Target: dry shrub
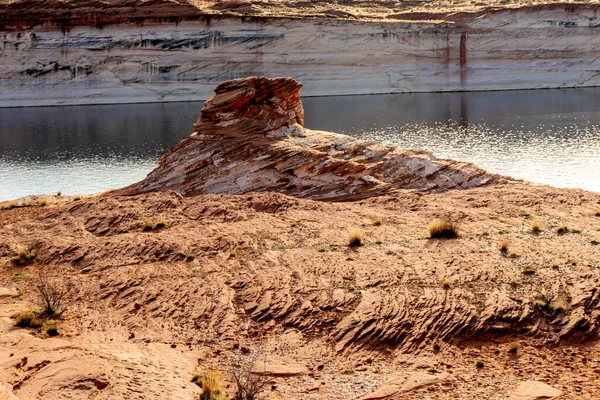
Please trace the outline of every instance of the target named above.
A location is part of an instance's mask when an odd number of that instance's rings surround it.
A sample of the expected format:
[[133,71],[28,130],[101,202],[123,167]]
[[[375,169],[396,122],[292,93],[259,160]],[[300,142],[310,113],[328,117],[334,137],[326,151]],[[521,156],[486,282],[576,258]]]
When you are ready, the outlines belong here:
[[503,253],[507,253],[511,243],[508,239],[504,239],[500,242],[499,247],[501,252]]
[[524,269],[523,267],[522,273],[525,275],[534,275],[536,272],[536,270],[530,267],[525,267]]
[[19,266],[23,266],[31,264],[35,261],[36,256],[35,252],[32,251],[26,247],[21,245],[16,245],[16,256],[11,260],[14,264]]
[[5,202],[0,206],[0,210],[7,210],[19,207],[19,204],[16,202],[18,201],[10,200],[12,201]]
[[557,228],[557,232],[560,236],[561,235],[568,233],[569,231],[568,227],[564,224],[562,224]]
[[231,400],[256,400],[258,395],[266,388],[270,381],[269,376],[251,373],[255,363],[254,359],[250,364],[245,366],[240,363],[233,363],[231,371],[231,378],[235,386],[235,393]]
[[531,224],[531,225],[530,229],[532,233],[537,233],[541,232],[541,223],[535,218],[534,218]]
[[56,320],[47,320],[47,321],[43,323],[42,330],[49,336],[56,336],[58,335],[58,331],[57,322]]
[[550,310],[554,313],[565,313],[569,308],[569,303],[568,299],[564,296],[559,296],[559,297],[551,301],[549,305],[548,306]]
[[458,225],[452,221],[448,219],[444,219],[442,220],[435,220],[430,223],[429,228],[429,233],[431,238],[454,238],[458,237]]
[[49,316],[60,318],[66,309],[64,305],[65,298],[72,289],[73,287],[70,283],[66,283],[55,277],[50,277],[45,271],[39,273],[34,284],[38,293],[39,299],[39,304],[42,309],[42,314]]
[[596,217],[600,217],[600,209],[597,209],[594,214]]
[[199,397],[199,400],[223,400],[227,399],[226,393],[224,388],[223,377],[219,371],[208,371],[199,375],[195,375],[191,381],[201,388],[202,392]]
[[353,247],[358,247],[363,245],[363,235],[361,231],[354,229],[349,232],[348,239],[348,246]]
[[30,326],[31,322],[37,318],[35,313],[32,311],[24,311],[17,316],[15,323],[16,326],[25,328]]
[[520,346],[518,343],[514,342],[509,344],[508,351],[509,354],[516,354],[518,351],[520,347]]
[[442,287],[447,290],[450,289],[451,285],[451,282],[449,278],[445,278],[442,282]]
[[380,219],[375,219],[377,220],[373,221],[373,225],[376,226],[381,226],[382,224],[382,220]]
[[150,219],[146,217],[142,225],[142,232],[151,231],[154,229],[154,225]]

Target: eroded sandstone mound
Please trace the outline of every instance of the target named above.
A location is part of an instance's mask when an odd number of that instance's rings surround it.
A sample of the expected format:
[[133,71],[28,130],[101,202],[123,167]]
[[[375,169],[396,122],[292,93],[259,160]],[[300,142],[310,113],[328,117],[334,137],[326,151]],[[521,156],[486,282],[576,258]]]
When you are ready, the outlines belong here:
[[183,195],[194,195],[207,193],[238,194],[254,191],[273,191],[308,199],[350,200],[391,193],[398,188],[431,191],[473,188],[507,179],[486,172],[470,163],[437,159],[430,152],[405,150],[330,132],[313,131],[303,127],[304,115],[300,97],[301,84],[290,78],[278,78],[250,77],[221,83],[215,90],[215,95],[205,103],[200,118],[194,126],[194,133],[160,156],[159,165],[145,180],[121,191],[122,194],[136,194],[153,191],[173,190]]

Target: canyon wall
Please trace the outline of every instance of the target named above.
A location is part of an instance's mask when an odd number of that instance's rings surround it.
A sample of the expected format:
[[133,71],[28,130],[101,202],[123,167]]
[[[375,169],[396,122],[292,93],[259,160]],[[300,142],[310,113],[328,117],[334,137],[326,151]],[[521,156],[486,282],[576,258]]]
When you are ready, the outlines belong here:
[[542,7],[494,10],[476,13],[456,13],[442,20],[362,21],[311,19],[223,17],[167,22],[156,20],[92,26],[61,26],[45,23],[29,27],[0,31],[0,107],[35,105],[87,104],[132,102],[205,100],[210,97],[213,86],[224,80],[256,75],[271,77],[289,76],[303,81],[303,96],[446,91],[465,91],[600,86],[600,21],[597,7],[555,5]]

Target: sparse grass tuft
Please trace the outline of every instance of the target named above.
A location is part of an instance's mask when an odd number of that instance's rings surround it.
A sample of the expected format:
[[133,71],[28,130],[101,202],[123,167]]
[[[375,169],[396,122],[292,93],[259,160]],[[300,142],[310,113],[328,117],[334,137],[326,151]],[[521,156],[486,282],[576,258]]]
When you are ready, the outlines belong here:
[[373,221],[373,225],[376,226],[381,226],[382,224],[382,220],[380,219],[376,219],[378,220]]
[[165,221],[164,217],[159,217],[161,218],[157,221],[159,222],[154,223],[154,221],[147,217],[145,217],[144,220],[143,224],[141,226],[141,230],[144,232],[149,232],[154,230],[158,230],[166,227],[167,225],[166,221]]
[[44,324],[44,320],[36,317],[30,321],[29,326],[31,328],[37,329],[42,327]]
[[31,264],[35,261],[36,256],[35,252],[31,251],[26,247],[21,245],[17,245],[16,250],[16,256],[11,260],[13,264],[19,266],[23,266]]
[[559,296],[558,298],[554,300],[549,303],[548,307],[552,312],[556,314],[561,313],[566,313],[569,307],[569,303],[565,297],[563,296]]
[[363,239],[363,235],[361,231],[354,229],[349,232],[348,239],[348,246],[353,247],[359,247],[363,245],[364,244]]
[[24,273],[19,272],[15,272],[11,277],[11,281],[14,282],[18,282],[26,278],[26,276],[22,274]]
[[150,219],[146,217],[144,220],[142,227],[142,231],[145,232],[153,230],[154,226],[151,220]]
[[199,375],[195,375],[192,379],[192,382],[199,386],[202,391],[199,397],[199,400],[223,400],[227,398],[224,386],[222,374],[218,371],[208,371]]
[[507,253],[511,243],[508,239],[504,239],[500,242],[499,247],[501,252],[503,253]]
[[509,257],[514,259],[517,258],[521,257],[521,255],[517,252],[514,251],[509,254]]
[[524,267],[526,268],[523,268],[522,273],[525,275],[534,275],[536,272],[536,270],[532,268],[528,267]]
[[567,226],[563,224],[561,224],[557,229],[557,234],[561,235],[565,234],[569,232],[569,230]]
[[449,278],[445,278],[442,282],[442,287],[446,290],[450,289],[451,285],[451,282]]
[[534,218],[531,224],[530,229],[532,233],[536,234],[541,232],[541,223],[536,219],[538,218]]
[[57,322],[56,320],[48,320],[43,324],[42,329],[49,336],[56,336],[58,335],[58,331]]
[[533,307],[538,310],[544,313],[554,315],[567,312],[570,305],[570,301],[568,297],[564,295],[560,295],[555,298],[551,300],[546,296],[542,294],[536,297],[532,302]]
[[160,229],[166,227],[167,225],[165,220],[164,217],[161,217],[157,223],[155,224],[153,229]]
[[25,328],[30,326],[31,322],[37,318],[36,314],[32,311],[25,311],[21,313],[16,317],[15,325],[19,327]]
[[447,219],[442,220],[435,220],[430,223],[429,228],[429,233],[431,238],[443,238],[447,239],[454,238],[458,237],[458,225],[455,223]]
[[6,210],[15,208],[19,207],[19,204],[17,203],[18,202],[13,200],[11,201],[5,202],[1,207],[0,205],[0,210]]

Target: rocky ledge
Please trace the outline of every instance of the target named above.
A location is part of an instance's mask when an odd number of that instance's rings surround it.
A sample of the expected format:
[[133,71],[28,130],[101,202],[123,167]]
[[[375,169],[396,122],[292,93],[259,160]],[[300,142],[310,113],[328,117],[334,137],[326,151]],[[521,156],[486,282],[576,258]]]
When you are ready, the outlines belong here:
[[398,189],[414,189],[422,191],[437,192],[452,189],[465,189],[508,180],[497,175],[488,173],[470,163],[438,159],[429,152],[405,150],[330,132],[314,131],[303,127],[304,114],[300,96],[301,84],[292,78],[251,77],[222,82],[215,90],[215,95],[205,103],[200,117],[194,126],[194,133],[160,156],[159,165],[146,179],[118,192],[122,194],[136,194],[148,192],[173,190],[183,195],[195,195],[208,193],[238,194],[256,191],[273,191],[307,199],[352,200],[391,193]]

